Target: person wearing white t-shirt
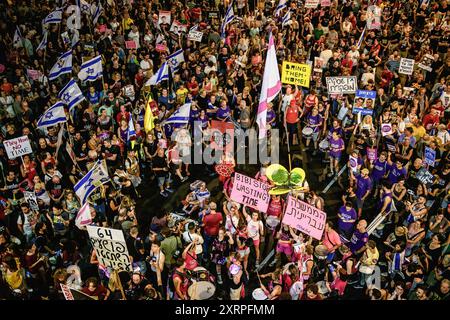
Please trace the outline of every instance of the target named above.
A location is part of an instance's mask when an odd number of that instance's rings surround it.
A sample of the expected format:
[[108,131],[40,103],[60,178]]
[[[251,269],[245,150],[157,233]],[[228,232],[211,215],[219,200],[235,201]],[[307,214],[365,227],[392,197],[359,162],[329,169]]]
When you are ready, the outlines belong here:
[[256,258],[255,267],[257,268],[259,267],[260,253],[260,239],[264,239],[264,227],[262,222],[259,217],[259,212],[252,212],[251,216],[247,213],[245,205],[242,211],[244,215],[247,222],[247,230],[248,236],[252,239],[255,248]]
[[131,30],[128,34],[128,36],[129,40],[133,40],[134,41],[136,45],[136,49],[139,49],[140,47],[140,36],[138,28],[136,25],[133,25]]

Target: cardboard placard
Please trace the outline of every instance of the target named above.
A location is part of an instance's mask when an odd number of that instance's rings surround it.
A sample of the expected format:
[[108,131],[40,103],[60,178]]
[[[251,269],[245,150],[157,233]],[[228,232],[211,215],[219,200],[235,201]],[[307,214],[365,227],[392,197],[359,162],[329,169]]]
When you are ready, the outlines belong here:
[[235,175],[232,192],[231,193],[231,199],[237,202],[264,213],[266,212],[269,204],[270,199],[270,195],[268,193],[270,186],[267,184],[258,180],[249,177],[239,173],[235,173]]
[[282,68],[281,82],[285,84],[293,84],[309,88],[310,83],[311,71],[311,66],[307,64],[302,64],[283,61]]
[[326,77],[326,82],[327,86],[328,94],[355,94],[358,88],[357,85],[357,78],[354,76],[342,76],[338,77]]
[[20,137],[4,141],[4,146],[7,153],[9,159],[14,159],[33,152],[30,143],[29,139],[27,136],[23,136],[21,137]]

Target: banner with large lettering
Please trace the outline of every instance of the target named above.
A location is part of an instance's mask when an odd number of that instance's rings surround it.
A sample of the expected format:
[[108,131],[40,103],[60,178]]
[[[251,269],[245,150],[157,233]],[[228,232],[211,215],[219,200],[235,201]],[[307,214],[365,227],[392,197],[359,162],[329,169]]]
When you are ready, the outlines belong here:
[[318,240],[321,240],[325,226],[326,220],[326,213],[309,204],[295,198],[289,195],[287,201],[287,206],[285,211],[282,223],[286,224]]
[[249,177],[239,173],[235,173],[232,192],[231,193],[231,199],[237,202],[254,209],[262,212],[266,213],[269,203],[270,199],[270,195],[268,193],[270,186],[267,184],[258,180]]
[[310,84],[311,70],[311,66],[307,64],[293,63],[294,62],[283,61],[282,68],[281,82],[285,84],[292,84],[309,88]]
[[358,88],[357,85],[357,77],[355,76],[341,76],[339,77],[326,77],[326,81],[328,93],[329,95],[334,94],[355,94]]
[[6,140],[3,142],[9,159],[13,159],[28,154],[32,153],[33,151],[30,144],[29,138],[26,136],[22,136],[17,138]]

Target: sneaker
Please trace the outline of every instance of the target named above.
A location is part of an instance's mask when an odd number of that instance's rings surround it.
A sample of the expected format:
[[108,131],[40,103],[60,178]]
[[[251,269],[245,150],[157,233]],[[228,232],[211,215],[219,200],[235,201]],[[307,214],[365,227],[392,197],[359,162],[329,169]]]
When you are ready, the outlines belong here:
[[164,190],[170,193],[173,193],[174,191],[174,190],[170,188],[167,188]]
[[164,191],[160,191],[160,195],[164,197],[168,197],[168,194]]
[[188,177],[186,176],[182,178],[181,181],[182,183],[186,181],[187,179],[188,181]]
[[335,174],[333,172],[329,172],[327,175],[329,177],[331,177]]

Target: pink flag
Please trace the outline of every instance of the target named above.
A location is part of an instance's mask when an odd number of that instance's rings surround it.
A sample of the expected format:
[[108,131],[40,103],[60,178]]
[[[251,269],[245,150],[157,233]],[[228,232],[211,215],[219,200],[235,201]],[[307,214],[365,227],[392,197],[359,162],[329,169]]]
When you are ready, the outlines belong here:
[[267,132],[266,126],[267,108],[267,104],[271,102],[277,95],[281,90],[281,84],[280,77],[276,55],[273,37],[271,33],[269,39],[269,44],[266,58],[261,92],[260,95],[258,110],[257,115],[257,123],[259,127],[259,137],[260,139],[265,137]]
[[92,219],[90,211],[90,207],[88,202],[86,202],[80,209],[77,215],[75,220],[75,224],[79,229],[83,229],[86,225],[90,225],[92,223]]

